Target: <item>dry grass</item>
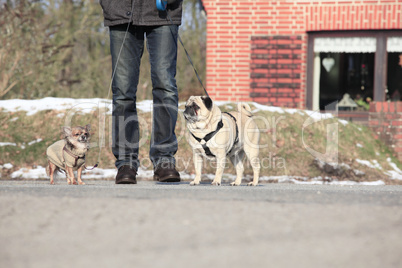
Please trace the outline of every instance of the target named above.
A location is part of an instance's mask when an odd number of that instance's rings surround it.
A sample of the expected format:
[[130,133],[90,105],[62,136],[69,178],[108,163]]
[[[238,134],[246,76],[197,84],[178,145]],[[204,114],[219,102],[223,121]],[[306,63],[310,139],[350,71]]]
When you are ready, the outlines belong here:
[[[326,119],[304,127],[309,117],[303,113],[283,113],[263,111],[257,111],[254,117],[260,129],[261,135],[260,145],[261,145],[260,155],[262,167],[261,176],[269,176],[290,175],[306,177],[331,176],[341,180],[372,181],[381,179],[390,184],[398,183],[387,178],[383,171],[356,163],[356,159],[369,160],[377,160],[384,170],[391,170],[387,158],[389,158],[401,168],[402,167],[394,157],[390,149],[381,142],[373,138],[371,131],[367,127],[350,123],[344,125],[336,119]],[[16,146],[0,146],[0,164],[12,163],[16,169],[21,167],[46,166],[45,152],[47,147],[60,138],[60,127],[65,123],[65,113],[47,110],[28,117],[25,112],[8,113],[0,111],[0,120],[2,127],[0,131],[0,142],[7,142],[16,143]],[[337,127],[338,143],[332,145],[338,148],[338,161],[366,173],[361,177],[348,173],[347,175],[339,176],[324,173],[313,164],[315,158],[307,149],[324,154],[327,147],[327,129],[335,126]],[[190,173],[194,172],[191,149],[187,141],[187,132],[184,119],[180,113],[176,130],[179,143],[179,148],[176,156],[178,170]],[[108,114],[105,118],[105,130],[103,146],[101,150],[95,146],[87,156],[87,164],[91,165],[96,163],[100,152],[100,168],[114,168],[114,157],[111,151],[111,119]],[[140,148],[140,161],[145,168],[153,169],[148,155],[150,143],[151,113],[139,113],[142,120]],[[79,125],[92,124],[92,141],[95,145],[99,144],[100,137],[99,133],[99,111],[95,111],[89,114],[75,114],[72,119],[72,125]],[[203,173],[214,173],[214,163],[204,161]],[[220,108],[224,111],[234,110],[235,104],[228,104]],[[252,170],[249,164],[245,161],[245,174],[252,175]],[[225,173],[235,173],[233,166],[228,162]],[[41,141],[30,145],[28,143],[41,138]]]

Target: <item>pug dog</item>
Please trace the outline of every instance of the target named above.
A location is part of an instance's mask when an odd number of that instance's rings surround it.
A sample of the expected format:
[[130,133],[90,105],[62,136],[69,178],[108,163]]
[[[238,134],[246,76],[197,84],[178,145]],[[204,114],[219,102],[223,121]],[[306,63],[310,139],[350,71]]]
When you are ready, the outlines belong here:
[[247,185],[254,186],[258,185],[260,168],[259,153],[259,145],[260,133],[257,125],[251,116],[253,116],[249,105],[245,103],[238,103],[237,110],[229,113],[222,113],[218,106],[207,96],[193,96],[188,99],[185,106],[184,115],[189,133],[189,142],[193,151],[193,159],[195,167],[195,178],[189,185],[196,185],[200,184],[203,159],[216,160],[217,165],[216,172],[212,185],[221,185],[221,181],[227,156],[236,168],[236,180],[230,184],[233,186],[237,186],[241,184],[244,171],[243,161],[245,155],[250,162],[253,170],[253,181]]

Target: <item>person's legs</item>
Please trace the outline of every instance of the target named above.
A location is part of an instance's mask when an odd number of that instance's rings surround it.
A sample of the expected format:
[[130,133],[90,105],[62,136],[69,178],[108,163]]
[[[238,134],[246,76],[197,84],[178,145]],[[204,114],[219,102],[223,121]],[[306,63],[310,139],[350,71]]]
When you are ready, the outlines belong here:
[[178,107],[178,94],[175,76],[176,74],[177,50],[177,42],[178,26],[174,25],[169,26],[149,27],[146,32],[147,46],[150,56],[151,72],[151,76],[153,88],[153,118],[152,133],[150,153],[150,158],[153,163],[155,168],[164,164],[166,164],[174,167],[175,163],[174,156],[178,148],[177,139],[175,133],[175,128],[177,119]]
[[140,69],[140,62],[144,47],[144,33],[143,28],[130,25],[129,31],[126,33],[128,24],[110,27],[110,45],[112,60],[112,66],[114,74],[112,83],[113,99],[113,106],[112,119],[113,129],[112,138],[113,142],[112,147],[112,151],[116,159],[115,165],[118,169],[123,166],[131,166],[134,170],[138,169],[139,128],[136,107],[136,95]]

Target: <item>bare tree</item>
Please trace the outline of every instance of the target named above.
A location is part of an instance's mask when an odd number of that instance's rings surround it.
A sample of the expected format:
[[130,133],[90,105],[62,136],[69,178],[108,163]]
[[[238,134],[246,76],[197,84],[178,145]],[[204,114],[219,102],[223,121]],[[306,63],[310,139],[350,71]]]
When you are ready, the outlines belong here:
[[[97,0],[22,0],[14,1],[1,1],[0,14],[0,98],[39,98],[47,96],[64,97],[106,97],[110,82],[111,68],[108,29],[103,26],[102,10]],[[204,80],[205,74],[205,18],[201,16],[198,0],[184,0],[183,24],[180,29],[181,36],[192,58],[196,68]],[[178,54],[177,81],[180,95],[184,96],[201,88],[187,59],[179,43]],[[152,98],[148,54],[144,53],[141,68],[141,75],[138,90],[138,99]]]

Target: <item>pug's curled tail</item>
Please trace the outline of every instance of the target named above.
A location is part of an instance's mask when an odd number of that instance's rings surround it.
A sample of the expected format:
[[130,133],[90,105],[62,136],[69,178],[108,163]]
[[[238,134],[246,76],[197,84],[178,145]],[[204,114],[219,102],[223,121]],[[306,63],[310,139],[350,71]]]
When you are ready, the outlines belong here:
[[246,103],[241,102],[239,103],[238,104],[238,108],[237,106],[238,112],[239,112],[246,115],[247,116],[252,117],[253,115],[251,111],[251,110],[250,106]]

